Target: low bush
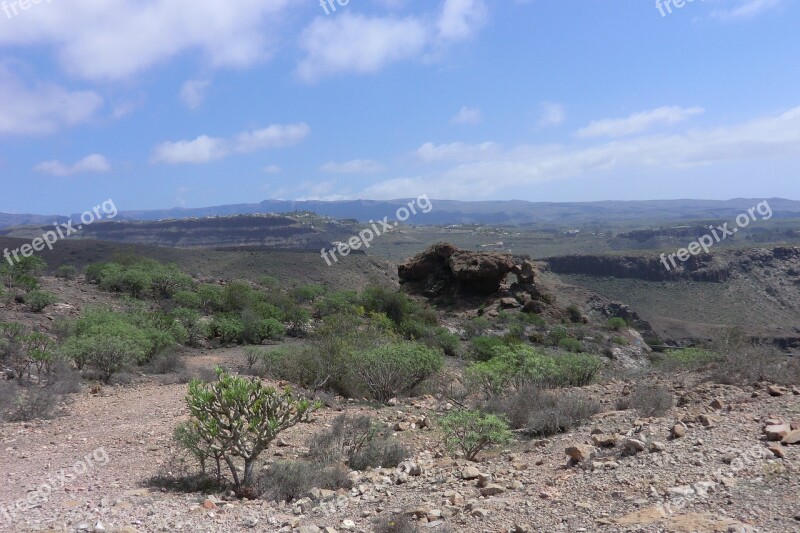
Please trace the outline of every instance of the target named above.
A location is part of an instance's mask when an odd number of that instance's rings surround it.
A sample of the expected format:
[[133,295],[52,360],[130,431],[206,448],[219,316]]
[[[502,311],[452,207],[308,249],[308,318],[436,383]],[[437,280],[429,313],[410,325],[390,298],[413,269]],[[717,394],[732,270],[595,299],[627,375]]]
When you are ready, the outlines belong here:
[[622,410],[635,409],[642,417],[660,417],[665,415],[674,405],[674,397],[670,390],[662,386],[654,385],[646,385],[637,387],[635,391],[629,395],[621,398],[617,403],[617,409]]
[[491,400],[486,406],[487,411],[503,416],[509,423],[512,428],[527,436],[548,436],[569,431],[583,424],[602,409],[599,403],[592,399],[578,393],[543,390],[535,386],[529,385],[521,389]]
[[176,352],[166,352],[158,355],[152,359],[147,368],[148,372],[159,375],[182,372],[186,370],[186,365],[181,356]]
[[745,345],[731,351],[722,359],[711,365],[711,379],[718,383],[742,386],[751,385],[763,381],[785,385],[795,385],[800,383],[800,357],[788,357],[773,346]]
[[496,355],[496,349],[506,346],[506,342],[503,338],[495,336],[480,336],[472,338],[471,343],[474,358],[478,361],[488,361]]
[[489,320],[484,317],[475,317],[463,323],[464,334],[467,339],[471,339],[474,337],[484,335],[491,327]]
[[494,358],[486,362],[475,363],[467,369],[466,376],[469,383],[483,391],[488,396],[498,395],[510,387],[518,389],[530,384],[545,388],[583,386],[590,383],[602,365],[600,359],[592,355],[565,353],[547,353],[526,345],[514,345],[496,349]]
[[670,371],[685,370],[696,370],[707,366],[722,359],[720,354],[705,349],[697,348],[686,348],[679,350],[668,350],[656,360],[657,365],[664,370]]
[[410,393],[413,389],[440,370],[444,364],[441,353],[418,343],[410,342],[398,342],[381,346],[365,352],[355,351],[350,353],[347,359],[348,373],[357,379],[358,383],[364,387],[373,399],[383,403],[399,395]]
[[581,342],[577,339],[573,338],[564,338],[559,341],[558,346],[565,351],[574,353],[578,353],[583,351],[583,346]]
[[607,327],[614,331],[619,331],[629,326],[624,318],[617,317],[612,317],[607,322]]
[[400,513],[384,513],[374,518],[372,524],[374,533],[419,533],[422,531],[415,522],[408,515]]
[[13,382],[7,381],[0,381],[0,419],[9,422],[21,422],[39,419],[43,420],[55,418],[59,404],[62,400],[62,396],[54,387],[44,387],[36,385],[25,387],[20,386]]
[[355,416],[341,415],[333,421],[330,429],[317,433],[308,439],[309,457],[313,462],[324,464],[344,463],[354,470],[363,470],[376,467],[391,468],[395,467],[410,456],[410,451],[392,438],[388,429],[377,424],[369,416]]
[[479,454],[484,450],[490,447],[509,443],[514,438],[507,423],[501,418],[493,414],[489,414],[479,411],[459,410],[449,413],[440,419],[439,424],[445,436],[445,443],[449,450],[461,452],[468,461],[476,461]]
[[58,300],[54,294],[46,291],[38,290],[34,290],[27,293],[24,298],[26,304],[32,312],[37,313],[42,311],[47,307],[57,302]]
[[314,488],[330,490],[347,489],[352,488],[352,483],[348,478],[349,470],[342,465],[322,465],[304,461],[282,461],[272,465],[259,475],[255,485],[257,494],[266,500],[284,501],[289,502],[304,497]]
[[76,278],[78,274],[78,271],[76,267],[72,265],[64,264],[66,265],[62,265],[56,270],[55,275],[58,278],[66,280],[72,280]]

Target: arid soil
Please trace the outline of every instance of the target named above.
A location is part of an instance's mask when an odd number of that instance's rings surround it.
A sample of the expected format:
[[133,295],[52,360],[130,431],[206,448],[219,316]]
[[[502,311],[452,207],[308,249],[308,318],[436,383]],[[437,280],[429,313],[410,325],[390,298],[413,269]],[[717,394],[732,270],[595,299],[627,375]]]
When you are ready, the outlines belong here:
[[[0,501],[6,510],[46,482],[54,487],[45,501],[0,520],[1,531],[199,531],[372,531],[373,516],[400,511],[415,516],[425,530],[482,531],[677,531],[684,532],[749,531],[776,532],[800,531],[800,446],[767,442],[763,429],[769,418],[796,426],[800,415],[800,389],[767,390],[765,383],[745,388],[697,383],[693,376],[680,376],[668,383],[681,404],[662,418],[640,420],[634,411],[615,411],[615,403],[635,384],[618,380],[584,388],[608,409],[582,428],[546,440],[521,440],[506,449],[487,453],[479,464],[453,459],[445,452],[435,420],[449,405],[430,396],[380,408],[351,401],[318,412],[311,423],[296,427],[266,453],[270,461],[303,455],[306,436],[322,428],[341,412],[369,414],[400,430],[398,437],[413,449],[420,476],[394,469],[358,473],[353,490],[323,495],[324,501],[302,500],[289,505],[259,501],[225,501],[224,495],[185,494],[161,491],[146,482],[165,470],[173,450],[171,431],[187,415],[184,404],[185,384],[164,385],[148,379],[139,384],[85,389],[66,406],[64,416],[51,421],[3,424],[0,429],[4,483],[0,487]],[[244,354],[236,348],[190,356],[189,366],[223,364],[235,369],[244,365]],[[617,441],[613,447],[584,450],[593,455],[578,463],[566,456],[565,449],[592,445],[594,440]],[[679,423],[686,435],[675,439],[670,432]],[[428,416],[434,428],[418,429],[419,421]]]

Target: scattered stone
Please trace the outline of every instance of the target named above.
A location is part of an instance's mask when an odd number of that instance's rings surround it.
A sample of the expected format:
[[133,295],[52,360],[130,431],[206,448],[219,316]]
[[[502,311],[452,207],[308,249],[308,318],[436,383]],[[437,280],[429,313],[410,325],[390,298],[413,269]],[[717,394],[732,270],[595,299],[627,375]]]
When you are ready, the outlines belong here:
[[791,431],[791,427],[787,424],[781,424],[779,425],[772,425],[766,426],[763,430],[766,436],[768,441],[779,441],[786,437]]
[[785,458],[785,451],[784,447],[779,444],[773,444],[768,447],[768,449],[775,457],[780,458]]
[[618,443],[619,436],[615,434],[593,434],[592,437],[592,441],[595,446],[603,448],[608,448],[613,447]]
[[469,466],[464,468],[461,472],[461,478],[465,480],[473,480],[478,478],[482,475],[480,471],[477,467]]
[[566,455],[570,457],[575,463],[583,462],[589,460],[596,453],[596,449],[592,446],[584,444],[578,444],[566,448],[565,451]]
[[631,438],[627,438],[623,441],[622,446],[624,450],[631,454],[635,454],[641,452],[645,450],[645,443],[640,440]]
[[715,399],[710,403],[710,407],[715,410],[721,410],[725,407],[723,403],[719,398]]
[[782,444],[790,444],[788,445],[800,444],[800,429],[794,430],[787,434],[781,441]]
[[767,387],[767,391],[770,396],[777,397],[783,396],[786,392],[786,391],[787,390],[782,387],[775,385],[771,385]]
[[673,426],[670,431],[672,437],[678,439],[676,438],[681,438],[685,437],[687,433],[687,429],[685,425],[680,423]]
[[649,445],[649,451],[655,453],[662,452],[666,449],[666,445],[664,443],[657,441],[652,441]]
[[472,510],[470,514],[472,517],[481,518],[485,518],[489,516],[489,511],[485,509],[481,508],[477,508]]
[[496,484],[491,483],[486,486],[480,490],[481,495],[485,497],[497,495],[506,492],[506,490],[502,485]]

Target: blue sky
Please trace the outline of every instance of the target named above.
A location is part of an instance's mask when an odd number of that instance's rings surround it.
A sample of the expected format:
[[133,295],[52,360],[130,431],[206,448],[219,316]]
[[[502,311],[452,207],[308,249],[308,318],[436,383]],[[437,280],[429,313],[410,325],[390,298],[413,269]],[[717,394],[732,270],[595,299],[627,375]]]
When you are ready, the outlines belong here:
[[0,0],[0,212],[77,213],[111,197],[120,210],[246,203],[268,199],[380,199],[406,197],[572,201],[694,198],[779,197],[800,199],[800,42],[798,1],[786,0],[698,0],[683,3],[621,0],[353,0],[326,10],[315,0],[80,0],[44,0],[32,5]]

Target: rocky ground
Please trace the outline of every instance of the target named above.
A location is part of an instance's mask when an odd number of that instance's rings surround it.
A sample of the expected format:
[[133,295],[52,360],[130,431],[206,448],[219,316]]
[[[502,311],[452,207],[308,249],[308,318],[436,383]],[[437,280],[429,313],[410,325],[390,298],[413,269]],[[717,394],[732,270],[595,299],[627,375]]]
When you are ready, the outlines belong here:
[[[800,410],[800,389],[769,387],[767,383],[744,388],[704,383],[691,376],[662,377],[653,374],[639,379],[670,386],[679,404],[662,418],[639,418],[635,411],[615,411],[616,402],[636,386],[632,381],[614,380],[583,388],[607,408],[586,425],[572,432],[541,440],[521,440],[506,449],[486,453],[479,464],[451,458],[442,446],[435,418],[452,406],[429,395],[384,408],[350,401],[318,412],[311,423],[296,427],[266,453],[270,461],[302,456],[306,437],[322,428],[342,412],[372,415],[396,430],[399,438],[414,450],[414,457],[399,468],[352,474],[355,488],[338,492],[316,491],[293,504],[232,500],[223,495],[168,493],[146,483],[149,478],[165,472],[173,450],[171,430],[187,416],[183,398],[187,386],[145,380],[134,385],[87,388],[73,398],[64,415],[56,420],[0,424],[0,450],[3,467],[0,499],[0,529],[4,531],[232,532],[237,531],[372,531],[373,517],[398,512],[413,516],[422,530],[438,531],[691,532],[800,532],[800,444]],[[191,357],[190,366],[226,363],[235,369],[245,361],[239,348]],[[46,483],[53,487],[45,499],[29,508],[22,502]]]

